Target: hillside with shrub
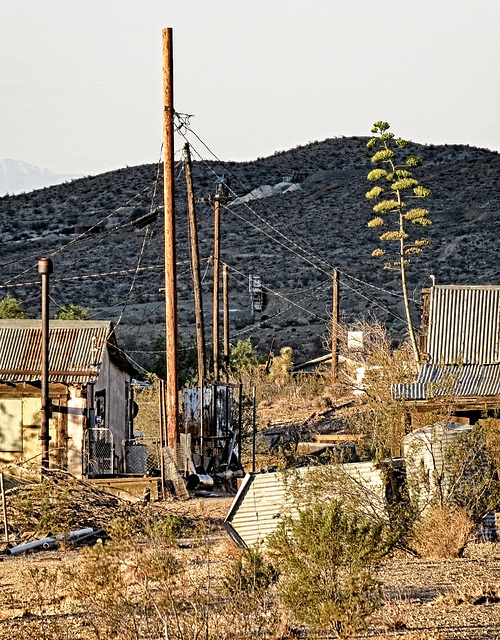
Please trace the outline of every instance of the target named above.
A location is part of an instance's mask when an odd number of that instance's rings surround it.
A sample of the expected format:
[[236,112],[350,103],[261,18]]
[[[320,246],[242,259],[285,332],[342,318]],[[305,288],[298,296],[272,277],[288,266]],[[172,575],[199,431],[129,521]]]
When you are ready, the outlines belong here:
[[[198,221],[206,326],[210,332],[213,241],[213,209],[206,199],[215,192],[215,180],[224,174],[230,178],[233,197],[244,196],[264,185],[276,185],[290,179],[297,180],[288,191],[274,190],[274,195],[221,208],[221,260],[229,266],[231,342],[248,337],[261,353],[290,344],[298,361],[323,354],[331,306],[331,274],[334,267],[340,270],[340,305],[342,319],[346,325],[363,316],[376,315],[397,341],[404,337],[405,327],[397,272],[388,272],[370,255],[377,244],[377,234],[366,226],[371,216],[371,204],[365,197],[370,160],[365,137],[345,137],[312,143],[250,162],[194,161],[193,168]],[[8,294],[21,299],[30,316],[38,316],[40,307],[37,262],[41,256],[51,256],[54,262],[51,292],[54,315],[60,306],[76,304],[89,309],[88,317],[118,321],[118,339],[138,362],[147,367],[153,355],[150,342],[163,332],[163,225],[161,213],[147,228],[138,229],[131,223],[162,204],[162,166],[142,165],[89,177],[28,193],[0,198],[0,236],[2,240],[2,273],[0,297]],[[500,225],[499,153],[462,145],[414,145],[410,147],[424,159],[418,176],[434,193],[427,203],[433,223],[426,232],[433,243],[420,258],[416,256],[409,268],[409,290],[416,303],[414,311],[418,320],[421,288],[430,285],[429,275],[435,275],[437,284],[497,284],[500,278],[495,241]],[[194,310],[188,240],[185,179],[180,161],[177,169],[176,198],[179,321],[181,334],[187,342],[194,336]],[[253,314],[247,281],[251,273],[263,279],[263,312]]]

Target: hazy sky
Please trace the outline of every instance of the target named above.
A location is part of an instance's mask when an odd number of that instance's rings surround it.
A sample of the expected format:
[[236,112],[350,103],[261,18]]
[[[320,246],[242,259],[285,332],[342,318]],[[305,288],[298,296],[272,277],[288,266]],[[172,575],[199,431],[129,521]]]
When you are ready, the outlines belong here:
[[0,158],[15,158],[62,173],[94,174],[121,167],[158,161],[162,137],[162,27],[174,28],[174,65],[175,109],[195,115],[190,124],[196,132],[223,160],[246,160],[333,136],[368,135],[374,120],[388,120],[396,134],[422,143],[463,143],[500,150],[500,128],[497,111],[500,100],[500,0],[421,0],[406,3],[401,0],[132,0],[1,0],[0,41]]

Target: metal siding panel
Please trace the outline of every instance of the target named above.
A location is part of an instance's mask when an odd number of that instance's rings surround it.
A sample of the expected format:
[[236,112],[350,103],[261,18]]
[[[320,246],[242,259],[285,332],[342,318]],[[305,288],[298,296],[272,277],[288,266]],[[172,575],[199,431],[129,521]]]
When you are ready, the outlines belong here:
[[[230,524],[246,545],[250,547],[261,542],[275,530],[280,518],[286,513],[294,514],[294,504],[287,498],[287,492],[282,472],[257,474],[251,476],[246,484],[245,491],[238,493],[225,521]],[[380,499],[384,501],[385,487],[380,470],[371,463],[354,463],[341,466],[343,469],[361,483],[371,489]],[[294,471],[302,475],[307,472],[308,468],[302,468]]]
[[451,364],[458,361],[468,364],[491,364],[499,362],[499,327],[500,287],[445,287],[435,286],[431,291],[429,331],[428,341],[429,363],[438,364]]

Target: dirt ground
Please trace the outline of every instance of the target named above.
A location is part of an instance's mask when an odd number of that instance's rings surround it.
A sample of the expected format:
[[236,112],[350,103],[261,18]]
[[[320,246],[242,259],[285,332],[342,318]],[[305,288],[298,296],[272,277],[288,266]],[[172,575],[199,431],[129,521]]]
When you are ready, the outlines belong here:
[[[379,577],[384,585],[387,603],[373,620],[370,628],[358,637],[405,638],[409,640],[494,640],[500,637],[500,543],[473,543],[467,547],[463,558],[448,560],[422,560],[400,553],[385,564],[379,572]],[[80,552],[76,549],[43,551],[21,556],[0,555],[0,640],[37,640],[56,637],[60,640],[82,640],[96,637],[88,631],[84,614],[63,588],[41,598],[31,579],[32,572],[51,571],[64,567],[79,567]],[[174,501],[161,505],[165,512],[204,520],[210,524],[210,536],[212,571],[216,572],[237,550],[221,526],[232,501],[231,497],[219,498],[197,498],[184,502]],[[49,635],[50,623],[57,623],[65,632],[57,636]],[[194,552],[187,549],[182,552],[188,555]]]

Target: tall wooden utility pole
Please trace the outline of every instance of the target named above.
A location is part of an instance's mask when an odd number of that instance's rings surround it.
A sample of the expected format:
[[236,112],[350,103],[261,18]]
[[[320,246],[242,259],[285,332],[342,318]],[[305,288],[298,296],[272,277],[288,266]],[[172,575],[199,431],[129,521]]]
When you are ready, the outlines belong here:
[[213,357],[214,377],[215,381],[219,381],[219,284],[220,236],[220,197],[217,193],[214,200],[214,249],[213,282]]
[[163,138],[164,156],[164,201],[165,283],[166,341],[166,408],[167,430],[167,445],[176,451],[179,439],[177,352],[177,306],[176,273],[175,217],[174,196],[174,131],[173,122],[174,118],[173,97],[173,41],[171,28],[165,28],[162,33],[163,63],[164,115],[164,134]]
[[206,375],[205,364],[205,339],[203,310],[200,267],[198,238],[195,205],[195,200],[193,187],[191,158],[189,142],[184,145],[184,165],[186,178],[187,192],[189,225],[192,269],[194,294],[195,314],[197,346],[198,364],[198,377],[199,383],[201,386]]
[[229,348],[229,303],[228,280],[228,267],[225,263],[223,266],[223,327],[224,349],[224,364],[226,376],[226,382],[229,382],[229,365],[230,359]]
[[338,270],[334,268],[333,275],[333,288],[332,321],[332,363],[331,367],[332,379],[332,384],[336,384],[338,381],[338,349],[339,305],[339,287]]
[[53,270],[53,264],[51,258],[41,258],[38,263],[38,271],[41,276],[41,283],[42,287],[41,298],[41,312],[42,316],[41,339],[41,429],[40,433],[41,447],[41,460],[42,472],[49,467],[49,443],[50,439],[49,430],[50,409],[49,386],[49,277]]

